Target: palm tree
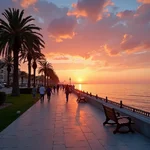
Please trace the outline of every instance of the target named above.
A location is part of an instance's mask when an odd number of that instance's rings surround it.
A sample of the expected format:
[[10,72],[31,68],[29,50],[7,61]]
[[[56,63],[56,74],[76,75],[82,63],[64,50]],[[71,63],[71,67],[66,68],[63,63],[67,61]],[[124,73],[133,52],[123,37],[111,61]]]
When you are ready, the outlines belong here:
[[21,71],[20,74],[21,80],[21,84],[23,87],[24,78],[27,78],[27,74],[28,75],[25,71]]
[[54,82],[52,83],[58,84],[59,82],[59,78],[53,69],[51,72],[50,70],[50,75],[49,73],[50,79]]
[[9,87],[10,83],[10,75],[11,69],[13,66],[13,57],[12,59],[11,55],[9,55],[5,57],[1,66],[1,68],[5,67],[6,65],[7,69],[7,87]]
[[31,84],[31,67],[32,55],[29,53],[27,53],[28,67],[28,88],[30,88]]
[[39,65],[40,65],[38,73],[41,74],[39,73],[44,73],[44,84],[46,87],[46,81],[47,71],[50,67],[52,70],[52,66],[49,62],[45,61],[39,61]]
[[59,81],[59,79],[53,68],[48,68],[47,71],[47,85],[49,82],[49,80],[52,80],[56,85]]
[[3,62],[0,58],[0,68],[3,68]]
[[36,60],[35,58],[32,65],[33,71],[33,86],[35,86],[35,82],[36,78],[35,80],[36,76],[36,72],[37,66]]
[[19,53],[21,53],[24,51],[29,51],[34,48],[34,50],[37,46],[35,45],[37,45],[43,48],[44,46],[44,41],[40,38],[42,38],[42,35],[37,32],[41,29],[33,24],[34,19],[30,16],[24,17],[24,10],[20,11],[19,9],[9,8],[7,11],[6,9],[4,13],[1,14],[5,17],[4,21],[3,19],[0,19],[0,55],[5,56],[6,56],[11,53],[13,53],[14,63],[13,83],[12,94],[13,96],[17,96],[20,94],[19,90],[18,71],[18,65]]
[[35,80],[36,77],[36,73],[37,65],[36,61],[38,60],[39,61],[43,60],[41,61],[45,61],[45,57],[44,54],[40,53],[34,53],[33,58],[33,63],[32,66],[34,75],[33,73],[34,77],[33,82],[34,87],[35,86],[35,82],[36,78]]
[[20,59],[21,61],[24,60],[24,62],[28,62],[28,88],[30,88],[31,84],[31,69],[32,59],[35,63],[34,64],[35,70],[34,70],[35,72],[37,67],[36,60],[37,59],[41,59],[45,57],[41,52],[40,48],[39,47],[35,47],[38,48],[36,50],[33,48],[29,50],[31,51],[25,51],[20,55]]
[[53,68],[48,68],[47,71],[47,75],[46,73],[47,79],[47,85],[49,85],[49,80],[50,80],[52,75],[54,71]]
[[27,87],[30,88],[31,84],[31,66],[32,56],[34,52],[33,51],[33,50],[29,51],[26,51],[22,52],[20,56],[18,57],[20,57],[20,61],[24,60],[23,63],[28,62],[28,80]]

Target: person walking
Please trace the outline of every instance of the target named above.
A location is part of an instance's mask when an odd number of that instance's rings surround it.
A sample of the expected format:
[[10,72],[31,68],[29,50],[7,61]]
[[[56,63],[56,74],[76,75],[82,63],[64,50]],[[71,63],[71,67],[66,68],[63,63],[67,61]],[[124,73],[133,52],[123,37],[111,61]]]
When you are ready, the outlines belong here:
[[59,91],[59,84],[57,84],[57,94]]
[[47,96],[48,101],[50,101],[52,91],[51,87],[48,86],[46,90]]
[[56,86],[54,84],[53,88],[54,94],[55,92]]
[[41,102],[44,101],[45,88],[42,84],[41,87],[39,89],[40,96]]
[[68,102],[70,90],[68,85],[66,85],[65,90],[66,98],[66,102]]

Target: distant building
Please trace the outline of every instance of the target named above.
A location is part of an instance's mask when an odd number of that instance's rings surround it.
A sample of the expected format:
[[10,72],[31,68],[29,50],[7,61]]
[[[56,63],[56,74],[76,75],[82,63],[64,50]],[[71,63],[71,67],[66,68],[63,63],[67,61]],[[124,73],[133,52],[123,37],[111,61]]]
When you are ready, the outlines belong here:
[[[0,66],[0,83],[7,83],[7,66],[5,66],[1,68]],[[13,79],[13,68],[11,68],[10,77],[10,85],[12,83]],[[19,75],[20,73],[20,68],[19,70]],[[1,65],[1,61],[0,63]]]
[[[7,82],[7,66],[2,67],[4,68],[0,68],[0,82],[5,83]],[[10,76],[10,83],[12,83],[13,75],[12,77],[13,73],[13,69],[11,69]]]

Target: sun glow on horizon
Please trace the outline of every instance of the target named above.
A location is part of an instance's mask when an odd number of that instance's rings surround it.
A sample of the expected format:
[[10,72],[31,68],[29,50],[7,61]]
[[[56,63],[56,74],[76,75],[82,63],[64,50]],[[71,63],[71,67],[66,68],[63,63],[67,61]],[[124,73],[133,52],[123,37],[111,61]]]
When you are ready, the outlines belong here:
[[80,76],[77,80],[78,83],[82,83],[83,81],[83,80]]

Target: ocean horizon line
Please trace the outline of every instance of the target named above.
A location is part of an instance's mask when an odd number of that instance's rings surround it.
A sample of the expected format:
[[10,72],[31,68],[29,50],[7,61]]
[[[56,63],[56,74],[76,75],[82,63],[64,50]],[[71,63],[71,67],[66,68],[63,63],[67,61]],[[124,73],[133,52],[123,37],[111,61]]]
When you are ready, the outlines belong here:
[[74,84],[133,84],[131,85],[136,84],[140,84],[149,85],[150,83],[71,83]]

